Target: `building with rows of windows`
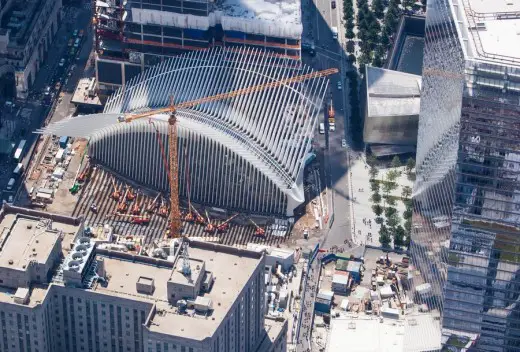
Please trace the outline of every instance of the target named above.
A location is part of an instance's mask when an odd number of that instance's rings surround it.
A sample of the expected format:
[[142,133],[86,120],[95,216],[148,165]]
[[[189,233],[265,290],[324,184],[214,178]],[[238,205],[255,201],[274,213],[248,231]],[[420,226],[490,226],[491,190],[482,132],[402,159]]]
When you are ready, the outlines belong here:
[[246,46],[253,49],[261,49],[274,55],[300,59],[302,29],[300,0],[152,0],[103,0],[94,2],[94,26],[96,61],[96,78],[101,92],[109,92],[125,85],[132,78],[149,67],[158,64],[166,58],[190,51],[197,51],[217,47],[224,47],[238,49]]
[[4,352],[78,352],[82,351],[125,352],[161,352],[284,351],[287,326],[282,324],[276,329],[271,329],[273,323],[268,323],[269,329],[278,331],[278,337],[267,334],[264,325],[265,304],[264,295],[264,255],[260,253],[213,244],[191,241],[187,246],[167,248],[168,260],[112,250],[102,244],[111,238],[87,237],[82,220],[20,208],[5,206],[0,212],[0,225],[2,229],[0,240],[0,350]]
[[421,273],[420,277],[413,278],[415,285],[430,284],[431,290],[416,295],[433,309],[440,311],[444,349],[451,351],[484,351],[503,352],[520,350],[520,196],[520,48],[519,43],[520,15],[520,2],[487,0],[428,0],[425,45],[416,165],[417,180],[414,189],[415,211],[411,251],[414,263]]

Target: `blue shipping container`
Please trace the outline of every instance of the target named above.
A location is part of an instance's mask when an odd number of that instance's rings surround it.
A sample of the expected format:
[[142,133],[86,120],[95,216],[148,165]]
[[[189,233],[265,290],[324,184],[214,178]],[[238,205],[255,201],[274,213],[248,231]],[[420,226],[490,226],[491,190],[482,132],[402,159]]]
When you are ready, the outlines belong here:
[[59,144],[60,148],[66,148],[69,138],[68,136],[62,136],[59,140]]

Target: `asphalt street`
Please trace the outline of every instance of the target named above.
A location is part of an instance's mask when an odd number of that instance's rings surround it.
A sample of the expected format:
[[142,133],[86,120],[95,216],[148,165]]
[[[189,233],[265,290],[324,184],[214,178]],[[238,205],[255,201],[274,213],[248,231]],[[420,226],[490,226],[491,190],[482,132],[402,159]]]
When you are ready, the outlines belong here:
[[[330,248],[334,246],[343,246],[346,240],[351,240],[350,207],[347,152],[345,145],[350,144],[349,138],[348,93],[349,84],[346,80],[346,71],[352,68],[346,59],[347,55],[344,50],[346,46],[344,25],[342,19],[342,0],[336,1],[336,8],[332,9],[331,0],[304,0],[303,10],[304,14],[304,27],[311,28],[303,32],[315,43],[316,53],[314,57],[307,55],[303,57],[304,62],[319,70],[334,67],[339,69],[340,73],[330,77],[330,95],[326,100],[321,122],[328,126],[327,111],[327,106],[332,101],[335,111],[336,131],[332,132],[326,131],[326,135],[318,135],[321,148],[318,152],[320,158],[323,162],[323,184],[327,184],[332,190],[332,202],[334,209],[334,220],[322,245],[323,248]],[[331,27],[338,27],[339,39],[333,39]],[[341,90],[337,85],[341,81]]]

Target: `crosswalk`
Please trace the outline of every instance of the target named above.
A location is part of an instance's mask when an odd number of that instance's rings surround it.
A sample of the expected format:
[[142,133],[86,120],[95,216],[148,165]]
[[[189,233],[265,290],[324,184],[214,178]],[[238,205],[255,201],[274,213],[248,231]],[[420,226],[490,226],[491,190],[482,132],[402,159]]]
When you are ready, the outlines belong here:
[[[167,225],[166,219],[156,214],[152,214],[150,221],[147,225],[133,224],[121,217],[113,216],[116,212],[117,204],[110,196],[113,192],[112,175],[98,166],[81,191],[72,216],[84,216],[88,226],[111,225],[114,229],[114,233],[124,236],[140,237],[144,246],[163,240]],[[219,235],[221,244],[245,246],[249,243],[257,243],[266,245],[275,246],[285,241],[287,235],[279,236],[277,231],[267,230],[265,239],[254,236],[255,228],[251,225],[230,224],[229,230]],[[216,236],[204,231],[204,226],[192,223],[184,222],[184,233],[191,237],[207,238]],[[147,204],[157,195],[148,194],[142,204]],[[96,214],[90,210],[91,203],[95,203],[98,210]],[[124,182],[116,179],[116,185],[127,187]]]

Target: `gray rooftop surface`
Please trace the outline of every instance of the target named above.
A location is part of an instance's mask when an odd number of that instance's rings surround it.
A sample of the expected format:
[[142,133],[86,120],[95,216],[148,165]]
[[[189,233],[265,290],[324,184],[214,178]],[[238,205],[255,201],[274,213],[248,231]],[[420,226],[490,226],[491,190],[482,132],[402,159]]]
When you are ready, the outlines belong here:
[[[462,27],[462,33],[463,37],[468,39],[469,46],[466,47],[466,53],[468,57],[493,62],[500,62],[515,63],[516,66],[520,65],[520,45],[514,45],[520,42],[520,0],[468,0],[465,2],[459,0],[460,6],[454,8],[458,18],[463,22],[458,24]],[[477,30],[475,27],[481,27]]]
[[57,222],[52,223],[53,230],[49,231],[37,220],[20,216],[18,218],[16,214],[6,214],[0,223],[0,267],[4,267],[22,270],[25,270],[29,262],[34,260],[40,263],[45,263],[59,237],[58,230],[68,233],[77,231],[77,226],[69,225]]
[[416,75],[374,67],[368,66],[367,71],[368,116],[374,117],[383,116],[395,116],[418,115],[420,110],[421,77]]

